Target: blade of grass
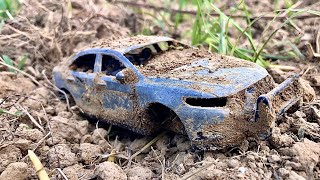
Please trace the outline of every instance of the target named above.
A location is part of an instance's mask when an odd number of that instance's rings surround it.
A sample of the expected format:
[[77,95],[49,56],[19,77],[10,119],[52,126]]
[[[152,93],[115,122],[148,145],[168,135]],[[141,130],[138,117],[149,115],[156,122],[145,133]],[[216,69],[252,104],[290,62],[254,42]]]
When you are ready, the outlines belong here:
[[[240,41],[240,39],[245,33],[249,28],[251,28],[252,25],[256,22],[261,19],[266,15],[273,13],[274,12],[268,12],[266,13],[265,13],[261,15],[252,21],[251,22],[251,23],[246,26],[246,27],[237,38],[236,43],[235,41],[235,45],[234,47],[237,47]],[[233,55],[234,49],[234,48],[231,50],[231,55]]]
[[23,70],[25,66],[26,62],[26,61],[28,57],[27,55],[24,55],[20,60],[17,66],[18,69]]
[[267,39],[259,50],[255,57],[253,62],[257,62],[258,58],[265,47],[271,39],[275,33],[279,31],[279,30],[287,24],[288,24],[289,21],[295,17],[296,17],[301,14],[305,12],[306,11],[299,11],[301,12],[297,12],[292,15],[283,23],[269,35],[268,39]]
[[20,1],[18,0],[0,0],[0,19],[4,20],[9,19],[7,18],[13,19],[13,15],[15,15],[19,9],[20,7]]
[[[254,58],[246,53],[246,52],[239,50],[232,44],[228,37],[228,36],[225,35],[226,40],[229,48],[232,49],[233,49],[233,56],[252,61]],[[209,44],[211,49],[218,49],[217,52],[219,52],[219,47],[220,43],[219,39],[215,34],[214,32],[209,31],[206,33],[210,35],[210,44]],[[260,56],[259,59],[259,64],[264,67],[265,67],[270,63],[265,62]],[[204,25],[206,21],[202,15],[202,22]],[[232,19],[228,18],[228,23],[233,21]],[[248,35],[249,34],[243,31],[242,32],[244,33]],[[251,35],[250,37],[246,39],[252,39]],[[206,6],[210,6],[212,4],[210,4]],[[223,16],[223,15],[221,16],[226,17],[228,16]],[[236,26],[240,27],[239,25]],[[207,2],[209,1],[204,1]],[[237,29],[239,30],[238,27]],[[220,50],[221,52],[221,47]],[[254,47],[253,49],[255,49]],[[240,4],[239,5],[240,7]]]
[[[229,20],[229,21],[238,31],[243,32],[244,32],[244,34],[247,38],[249,42],[252,49],[252,50],[256,51],[256,48],[253,41],[252,37],[246,32],[232,19]],[[219,8],[214,5],[215,4],[210,3],[210,5],[213,9],[213,10],[226,18],[228,17],[219,9]]]
[[[2,55],[3,62],[10,66],[14,66],[13,61],[10,57],[6,55]],[[9,68],[10,73],[11,72],[15,72],[15,70],[11,68]]]
[[305,56],[303,54],[297,46],[298,45],[296,45],[289,41],[287,41],[287,44],[291,47],[293,51],[296,55],[296,57],[297,55],[299,59],[305,60]]
[[279,4],[279,0],[274,0],[274,11],[275,13],[278,9]]
[[[266,27],[263,31],[260,39],[263,39],[265,36],[265,34],[272,24],[274,24],[275,20],[280,16],[282,17],[285,16],[290,13],[291,9],[298,7],[298,6],[303,2],[299,1],[287,9],[285,9],[285,11],[277,13],[271,21],[269,21]],[[259,44],[258,45],[259,47]]]
[[5,19],[6,18],[5,13],[5,12],[8,8],[6,2],[7,1],[1,0],[0,1],[0,19]]
[[[180,22],[181,22],[183,16],[180,12],[176,14],[175,17],[175,23],[174,28],[177,29]],[[179,0],[178,2],[179,10],[181,11],[182,10],[184,5],[185,5],[185,0]]]
[[302,12],[307,13],[315,15],[320,16],[320,11],[318,11],[307,9],[290,9],[291,11],[296,12],[300,12],[304,11]]
[[[261,53],[261,56],[266,59],[275,59],[284,60],[292,58],[292,56],[288,56],[276,55],[271,54]],[[240,50],[251,54],[253,54],[255,53],[251,50],[243,48],[239,48]]]
[[199,41],[200,37],[199,37],[201,33],[201,24],[200,20],[201,16],[201,2],[197,1],[197,12],[194,24],[192,30],[192,45],[195,45],[199,43]]
[[219,54],[226,54],[227,52],[227,44],[225,36],[226,24],[225,26],[226,22],[225,17],[221,16],[220,16],[219,20],[220,24],[219,42],[219,46],[218,51]]
[[[256,22],[261,19],[266,15],[271,14],[269,13],[274,13],[272,12],[269,12],[265,13],[261,15],[252,21],[238,37],[235,43],[235,45],[232,49],[230,55],[234,56],[233,55],[235,50],[235,47],[237,47],[240,41],[240,39],[244,34],[247,30],[249,28]],[[309,10],[305,10],[306,13],[310,13],[314,15],[319,15],[320,17],[320,12]],[[284,12],[288,10],[286,9],[282,9],[275,11],[278,12],[276,16],[272,19],[276,19],[275,18],[280,16],[280,12]],[[297,11],[297,9],[291,9],[291,11]],[[297,15],[297,18],[299,15],[301,14]]]
[[12,113],[4,109],[0,108],[0,114],[8,114],[14,116],[19,116],[21,113],[18,111],[14,113]]
[[[247,11],[247,7],[244,0],[242,3],[244,11],[246,18],[247,25],[251,23],[250,16],[250,14],[248,10]],[[250,35],[252,39],[252,34],[251,28],[248,28],[248,35]]]

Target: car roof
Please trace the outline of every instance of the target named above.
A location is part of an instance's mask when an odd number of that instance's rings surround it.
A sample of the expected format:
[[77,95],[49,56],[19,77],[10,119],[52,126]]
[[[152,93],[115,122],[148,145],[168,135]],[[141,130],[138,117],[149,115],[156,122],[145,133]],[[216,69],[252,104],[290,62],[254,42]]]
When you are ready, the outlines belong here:
[[173,39],[168,37],[158,36],[149,36],[139,35],[137,36],[132,37],[116,40],[101,40],[93,43],[88,47],[85,49],[94,48],[104,48],[114,50],[124,54],[132,50],[140,48],[149,45],[161,42],[173,41],[177,41]]
[[[80,56],[87,53],[95,53],[102,52],[106,50],[116,51],[122,54],[125,54],[130,51],[136,49],[160,42],[165,42],[172,41],[179,42],[171,38],[162,36],[152,36],[138,35],[132,37],[115,40],[108,39],[104,39],[97,41],[94,42],[88,46],[80,50],[75,54],[70,57]],[[74,58],[70,58],[69,60],[63,61],[70,65],[71,64],[76,60]],[[182,45],[184,43],[178,42]]]

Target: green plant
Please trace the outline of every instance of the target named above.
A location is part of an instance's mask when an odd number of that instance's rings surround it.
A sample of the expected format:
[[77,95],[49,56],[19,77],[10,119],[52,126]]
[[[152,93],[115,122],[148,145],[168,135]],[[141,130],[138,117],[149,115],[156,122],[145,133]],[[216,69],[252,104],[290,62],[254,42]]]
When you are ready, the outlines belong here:
[[[244,59],[254,62],[264,67],[265,67],[271,64],[265,60],[268,57],[286,59],[290,58],[293,56],[304,59],[302,54],[291,41],[289,44],[292,50],[286,52],[287,56],[282,56],[262,53],[266,46],[277,32],[282,28],[288,25],[295,27],[295,26],[292,20],[304,13],[309,13],[315,15],[320,15],[320,12],[306,9],[294,9],[296,5],[291,2],[287,4],[287,9],[275,11],[276,15],[268,24],[262,34],[263,34],[258,43],[253,41],[251,26],[257,21],[263,18],[264,14],[252,21],[251,22],[250,14],[244,0],[240,1],[232,13],[239,11],[243,11],[247,23],[247,27],[243,28],[233,19],[222,12],[219,8],[215,6],[212,0],[197,0],[197,12],[192,31],[192,45],[207,45],[211,51]],[[284,16],[288,14],[288,18],[272,32],[264,36],[268,31],[272,23],[280,16]],[[236,30],[240,33],[235,42],[231,40],[229,32],[230,27]],[[241,37],[245,39],[245,41],[249,42],[250,47],[242,47],[238,46]],[[218,18],[211,15],[212,11],[216,13],[220,16]],[[265,37],[267,39],[262,42]]]
[[[182,29],[186,27],[178,27],[185,21],[192,21],[194,22],[190,31],[184,31],[180,34],[183,39],[191,39],[191,45],[208,47],[210,51],[236,57],[254,62],[264,67],[271,65],[268,59],[290,59],[294,58],[303,60],[304,56],[299,49],[298,45],[302,36],[300,36],[291,42],[284,40],[273,41],[273,46],[280,45],[287,46],[276,54],[270,54],[266,53],[267,46],[271,41],[276,33],[283,28],[296,30],[300,32],[300,28],[295,24],[293,20],[303,14],[304,15],[308,13],[313,15],[320,16],[320,12],[312,10],[307,7],[304,9],[296,9],[301,5],[302,1],[292,0],[285,0],[284,3],[276,0],[274,4],[274,11],[263,13],[253,19],[251,14],[244,0],[242,0],[234,7],[229,8],[229,15],[227,15],[219,8],[215,4],[215,0],[180,0],[176,1],[176,5],[178,5],[178,9],[168,5],[172,2],[165,0],[164,7],[149,7],[158,11],[147,11],[139,10],[145,15],[151,17],[151,21],[145,24],[142,33],[149,35],[158,32],[159,28],[164,35],[168,34],[176,37],[177,29]],[[272,18],[264,28],[258,39],[253,37],[253,32],[252,25],[263,18]],[[233,18],[233,15],[239,18],[239,13],[241,13],[247,23],[247,27],[243,27]],[[154,33],[151,27],[158,27]],[[188,9],[196,9],[197,11],[190,10]],[[286,9],[281,9],[283,5]],[[249,44],[246,46],[241,44]],[[274,31],[270,29],[275,28]],[[282,21],[282,23],[277,23]]]
[[18,0],[0,0],[0,21],[3,21],[9,18],[12,19],[14,18],[12,17],[16,14],[20,7],[20,1]]
[[[197,3],[197,13],[192,30],[192,45],[207,44],[210,50],[222,54],[229,55],[252,61],[254,60],[254,55],[256,54],[257,50],[252,37],[251,28],[244,29],[231,18],[226,15],[209,0],[202,1],[198,0]],[[230,27],[234,28],[244,35],[248,41],[253,52],[253,54],[246,49],[237,47],[237,43],[233,43],[230,38],[228,33]],[[246,16],[247,23],[250,24],[250,15],[243,0],[236,7],[234,12],[238,11],[239,8],[243,8]],[[263,60],[262,56],[258,56],[257,63],[263,66],[267,66],[269,63]],[[218,18],[211,16],[211,11],[213,11],[219,14]]]
[[8,114],[14,116],[19,116],[23,113],[21,111],[17,111],[14,113],[8,111],[4,109],[0,108],[0,115],[3,114]]
[[[14,63],[14,62],[10,57],[6,55],[2,55],[2,59],[0,59],[2,61],[6,64],[10,66],[8,67],[12,66],[15,67],[20,70],[23,70],[24,69],[27,58],[28,58],[27,55],[24,55],[18,59],[21,59],[17,62],[19,63]],[[11,72],[15,72],[17,71],[11,68],[9,68],[9,71]]]

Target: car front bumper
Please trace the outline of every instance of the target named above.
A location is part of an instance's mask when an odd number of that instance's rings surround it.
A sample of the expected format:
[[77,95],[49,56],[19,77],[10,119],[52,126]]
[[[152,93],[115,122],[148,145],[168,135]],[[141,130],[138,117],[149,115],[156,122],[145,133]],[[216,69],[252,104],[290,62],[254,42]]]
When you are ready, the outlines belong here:
[[[211,150],[220,149],[229,146],[239,145],[244,140],[252,138],[264,138],[270,135],[271,129],[274,125],[277,117],[283,114],[291,107],[302,99],[303,89],[299,81],[300,77],[297,75],[288,79],[271,90],[265,90],[266,94],[255,95],[252,100],[253,107],[250,112],[245,110],[245,102],[238,100],[241,99],[241,95],[237,97],[230,97],[230,103],[225,107],[195,107],[184,104],[179,109],[179,117],[184,120],[183,122],[185,129],[192,144],[201,149]],[[243,97],[244,101],[248,99],[247,97]]]

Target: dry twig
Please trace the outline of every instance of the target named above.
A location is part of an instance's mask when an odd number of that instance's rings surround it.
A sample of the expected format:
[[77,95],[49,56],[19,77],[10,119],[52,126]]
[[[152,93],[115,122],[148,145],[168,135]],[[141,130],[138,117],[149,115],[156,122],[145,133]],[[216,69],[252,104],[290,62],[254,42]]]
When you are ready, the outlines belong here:
[[25,108],[20,105],[19,106],[26,115],[28,116],[32,123],[36,125],[41,131],[45,133],[45,130],[44,129],[34,118]]
[[206,169],[216,163],[219,159],[214,160],[216,161],[211,162],[208,164],[198,169],[197,169],[191,173],[189,174],[187,174],[181,178],[181,180],[185,180],[189,179],[203,170]]

